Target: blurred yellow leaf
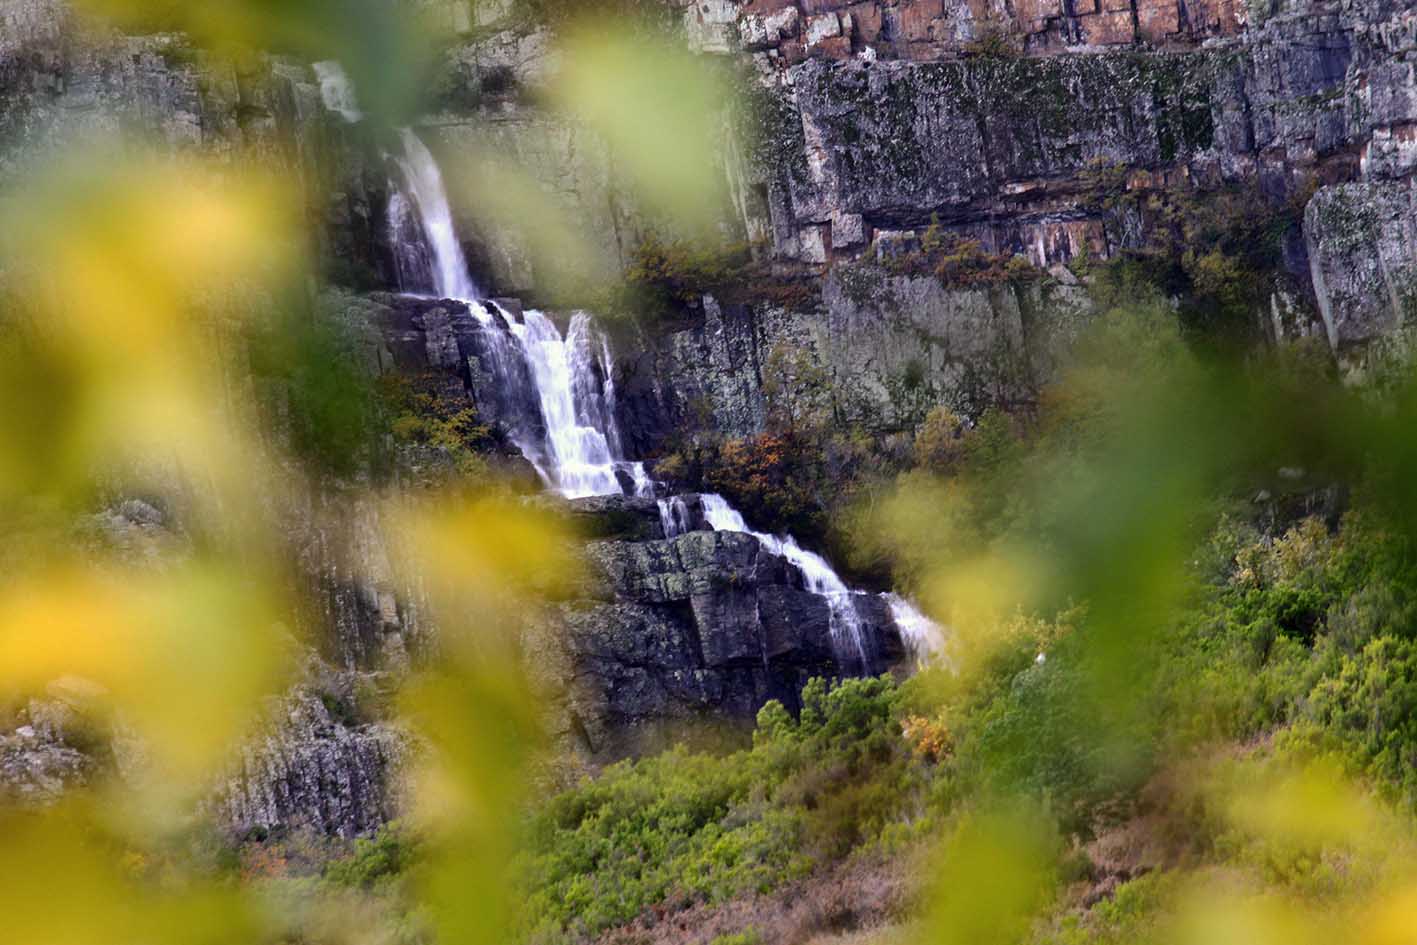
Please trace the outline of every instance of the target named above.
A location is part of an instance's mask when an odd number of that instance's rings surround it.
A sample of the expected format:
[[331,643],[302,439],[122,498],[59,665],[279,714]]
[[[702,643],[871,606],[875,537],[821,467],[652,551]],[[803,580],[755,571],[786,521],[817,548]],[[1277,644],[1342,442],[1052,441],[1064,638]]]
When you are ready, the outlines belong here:
[[435,20],[442,4],[414,6],[380,0],[80,0],[83,7],[134,32],[183,31],[205,47],[239,54],[251,49],[297,53],[311,60],[339,60],[356,82],[363,111],[389,125],[405,124],[419,110],[435,63],[436,37],[449,31]]
[[158,777],[194,786],[210,777],[259,711],[262,697],[276,692],[283,681],[283,651],[275,604],[268,587],[231,570],[198,563],[163,571],[72,569],[24,577],[0,586],[0,692],[20,694],[39,691],[60,677],[76,677],[96,686],[93,709],[113,712],[112,720],[133,730],[152,757]]
[[1319,760],[1296,768],[1282,765],[1261,772],[1257,778],[1242,778],[1238,783],[1223,786],[1226,813],[1237,827],[1270,841],[1312,848],[1341,845],[1376,849],[1376,845],[1397,839],[1385,829],[1387,818],[1367,794],[1344,776],[1336,763]]
[[1177,945],[1302,945],[1334,942],[1324,924],[1316,921],[1316,916],[1293,901],[1270,895],[1248,894],[1221,881],[1197,884],[1184,899],[1180,907],[1171,939]]
[[709,59],[692,55],[680,42],[613,25],[587,26],[569,33],[562,45],[562,67],[551,88],[552,100],[573,118],[586,122],[610,143],[617,165],[625,170],[646,203],[683,227],[705,231],[722,217],[726,184],[720,149],[726,130],[726,115],[735,91]]
[[1047,819],[1034,811],[1019,808],[969,815],[942,844],[943,863],[935,878],[932,896],[933,907],[918,939],[924,945],[1011,945],[1021,939],[1026,929],[1053,894],[1056,880],[1057,837]]
[[525,243],[526,255],[534,263],[536,284],[542,292],[575,292],[611,283],[618,272],[620,263],[613,243],[582,224],[583,210],[577,210],[573,203],[559,196],[519,163],[516,155],[509,155],[491,147],[480,148],[462,144],[451,158],[449,181],[469,215],[488,231],[514,236]]
[[5,941],[36,945],[251,945],[264,939],[260,925],[234,888],[192,883],[164,889],[120,867],[120,848],[86,825],[88,811],[78,804],[40,813],[8,813],[0,821],[0,911],[4,916]]
[[1365,945],[1417,945],[1417,886],[1409,886],[1380,897],[1370,908],[1362,923],[1360,941]]
[[491,645],[495,621],[488,618],[524,616],[537,596],[560,591],[575,581],[579,567],[566,533],[551,515],[528,504],[490,497],[467,499],[447,497],[413,506],[396,506],[389,518],[398,524],[410,577],[429,590],[439,611],[440,626],[445,628],[445,644],[468,640],[468,631],[489,630],[483,642]]

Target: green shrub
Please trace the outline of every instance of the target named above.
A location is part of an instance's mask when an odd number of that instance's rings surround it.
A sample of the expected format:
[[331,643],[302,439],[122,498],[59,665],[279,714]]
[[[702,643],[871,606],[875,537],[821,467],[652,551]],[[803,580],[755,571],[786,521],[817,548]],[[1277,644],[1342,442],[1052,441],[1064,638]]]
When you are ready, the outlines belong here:
[[361,838],[356,840],[353,852],[347,857],[333,862],[326,867],[323,875],[325,880],[337,886],[368,889],[387,878],[398,876],[416,860],[418,849],[417,842],[396,823],[391,823],[380,829],[372,838]]
[[[802,715],[795,720],[778,701],[763,706],[752,748],[725,756],[694,754],[677,748],[658,756],[610,766],[599,777],[554,798],[531,816],[529,848],[518,866],[527,890],[527,915],[540,917],[542,933],[590,935],[629,921],[653,904],[722,901],[744,893],[766,892],[879,840],[887,829],[903,823],[922,804],[929,773],[942,771],[915,757],[900,734],[898,715],[899,687],[886,677],[839,682],[812,679],[804,690]],[[909,834],[898,827],[892,832],[898,841]]]
[[1417,641],[1385,635],[1369,641],[1358,654],[1343,656],[1336,674],[1320,681],[1309,696],[1308,713],[1365,771],[1412,802],[1417,802]]
[[619,306],[635,314],[657,319],[669,318],[681,313],[703,295],[721,289],[742,278],[749,261],[748,248],[744,245],[708,246],[681,240],[664,239],[651,231],[634,247],[626,273]]

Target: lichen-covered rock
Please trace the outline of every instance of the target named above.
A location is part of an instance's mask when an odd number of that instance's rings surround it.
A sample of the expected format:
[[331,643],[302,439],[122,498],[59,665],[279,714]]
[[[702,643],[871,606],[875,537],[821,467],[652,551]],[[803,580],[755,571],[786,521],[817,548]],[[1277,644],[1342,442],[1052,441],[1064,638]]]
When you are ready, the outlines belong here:
[[273,830],[303,829],[346,837],[371,832],[396,815],[399,809],[397,769],[409,749],[409,736],[387,723],[355,724],[333,717],[326,703],[313,693],[300,691],[285,699],[274,713],[267,733],[243,745],[229,775],[220,783],[209,805],[220,822],[236,835],[257,836]]
[[304,580],[297,593],[310,594],[316,609],[304,635],[334,664],[348,670],[403,668],[428,644],[431,631],[420,618],[417,595],[394,570],[388,531],[378,504],[360,496],[316,488],[305,494],[306,504],[287,513],[287,539]]
[[620,387],[621,426],[627,441],[644,456],[661,452],[667,439],[696,415],[708,414],[718,431],[738,438],[763,432],[768,414],[767,386],[785,362],[812,364],[829,387],[830,404],[825,403],[826,391],[792,387],[776,390],[777,397],[790,399],[797,414],[830,408],[834,417],[873,430],[898,429],[916,424],[931,405],[945,401],[963,415],[977,415],[991,403],[1026,401],[1051,376],[1068,343],[1087,322],[1093,308],[1084,289],[1047,280],[972,288],[947,288],[935,277],[895,275],[875,265],[835,267],[824,279],[820,306],[804,310],[765,304],[724,304],[705,298],[703,324],[670,335],[659,348],[648,348],[628,363]]
[[0,733],[0,804],[40,805],[52,803],[60,799],[65,791],[88,784],[102,767],[92,755],[57,740],[42,738],[32,726],[25,725],[10,733]]
[[1339,350],[1386,336],[1417,323],[1417,180],[1397,182],[1350,183],[1323,188],[1314,195],[1305,210],[1305,228],[1314,289],[1330,343]]

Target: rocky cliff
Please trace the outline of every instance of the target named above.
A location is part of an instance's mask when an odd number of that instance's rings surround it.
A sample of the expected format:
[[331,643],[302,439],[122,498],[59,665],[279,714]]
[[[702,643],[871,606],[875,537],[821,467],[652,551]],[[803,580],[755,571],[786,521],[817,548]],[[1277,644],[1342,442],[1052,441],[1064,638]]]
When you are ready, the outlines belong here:
[[[906,650],[884,599],[874,594],[855,595],[854,606],[864,625],[865,653],[834,637],[825,598],[808,591],[802,573],[748,534],[712,531],[694,497],[688,497],[685,533],[666,536],[655,499],[599,495],[567,502],[543,496],[535,500],[565,518],[569,529],[584,537],[585,575],[568,598],[549,605],[528,630],[529,667],[536,673],[554,734],[593,759],[615,758],[659,744],[694,727],[742,726],[769,697],[795,706],[800,688],[813,676],[882,672],[900,662]],[[439,369],[458,379],[483,418],[506,425],[521,424],[524,406],[508,399],[510,386],[494,377],[486,325],[471,317],[464,303],[381,296],[382,306],[371,310],[388,345],[389,368],[411,375]]]
[[[1215,217],[1265,217],[1264,239],[1273,242],[1244,307],[1249,332],[1272,341],[1317,335],[1348,363],[1360,366],[1370,345],[1405,324],[1413,293],[1411,186],[1417,142],[1417,20],[1409,5],[1393,0],[1268,0],[1264,2],[994,3],[983,0],[759,0],[680,4],[686,41],[701,51],[747,64],[751,117],[729,135],[730,229],[777,272],[808,273],[821,290],[791,305],[719,298],[695,310],[702,324],[668,338],[626,370],[635,409],[624,418],[641,449],[654,451],[687,414],[708,402],[724,430],[739,435],[762,427],[761,365],[774,347],[794,348],[816,361],[878,427],[909,425],[908,410],[887,395],[906,369],[926,372],[931,393],[971,417],[989,403],[1026,404],[1056,349],[1088,308],[1071,267],[1135,255],[1206,254],[1193,231],[1216,227]],[[493,11],[450,57],[448,92],[434,121],[444,142],[458,149],[490,136],[565,199],[566,213],[606,240],[624,266],[647,225],[614,175],[614,156],[579,128],[561,126],[524,103],[558,68],[548,30]],[[925,238],[1021,265],[991,288],[904,277]],[[512,228],[478,238],[488,277],[521,291],[538,279]],[[843,289],[866,280],[893,288],[875,298]],[[893,354],[908,339],[924,339],[924,353]]]
[[[683,319],[622,346],[616,379],[629,452],[649,456],[693,413],[734,437],[763,430],[773,358],[802,357],[824,370],[841,420],[879,430],[910,429],[923,403],[948,402],[970,417],[992,404],[1026,404],[1091,309],[1085,265],[1152,248],[1182,215],[1243,189],[1285,222],[1262,301],[1249,314],[1270,338],[1322,335],[1339,355],[1357,360],[1376,342],[1399,337],[1417,306],[1417,17],[1402,0],[1028,0],[1007,5],[993,0],[709,0],[675,7],[691,46],[744,62],[751,120],[733,123],[725,169],[733,193],[724,233],[752,243],[761,271],[801,280],[811,291],[790,302],[705,295]],[[804,593],[800,574],[748,537],[698,529],[666,539],[651,506],[629,501],[568,509],[589,531],[590,577],[574,598],[549,607],[539,648],[560,733],[598,758],[649,746],[679,724],[748,716],[769,696],[788,700],[813,673],[883,668],[901,655],[898,636],[872,596],[859,607],[877,645],[863,667],[842,665],[820,599]],[[137,133],[228,160],[258,160],[304,181],[324,272],[334,282],[363,291],[399,285],[388,241],[389,142],[329,111],[311,65],[281,56],[215,57],[177,35],[127,36],[78,22],[62,0],[0,0],[0,185],[96,134]],[[377,511],[319,491],[291,514],[291,546],[320,605],[311,616],[323,666],[273,717],[271,738],[250,747],[215,803],[239,831],[303,824],[344,835],[369,829],[397,807],[390,775],[408,746],[396,729],[361,712],[358,691],[379,688],[428,643],[417,594],[394,579]],[[450,46],[422,130],[441,153],[509,156],[550,194],[571,229],[593,236],[614,271],[625,269],[650,225],[615,172],[615,154],[586,129],[548,115],[535,96],[557,69],[553,32],[506,5],[435,0],[459,39]],[[358,327],[371,371],[438,371],[493,424],[528,422],[485,372],[486,338],[464,307],[374,295],[337,303]],[[45,797],[94,766],[42,704],[16,711],[0,741],[0,772],[18,794]],[[536,292],[553,262],[530,232],[488,224],[465,193],[457,222],[482,283],[504,294]],[[924,250],[969,244],[992,265],[1019,262],[1005,277],[967,285],[911,264]],[[118,531],[163,528],[130,508]]]
[[[701,49],[752,63],[754,118],[730,150],[737,232],[765,243],[773,260],[810,267],[879,259],[916,239],[935,218],[949,235],[978,240],[988,252],[1022,255],[1041,271],[1085,253],[1101,259],[1146,246],[1177,194],[1201,201],[1221,187],[1253,188],[1272,203],[1299,202],[1326,186],[1348,185],[1328,206],[1371,198],[1387,228],[1363,230],[1363,214],[1310,214],[1287,236],[1275,291],[1284,298],[1287,334],[1319,330],[1336,345],[1352,347],[1387,330],[1410,280],[1392,197],[1417,165],[1416,16],[1401,0],[1266,0],[1262,2],[999,3],[957,0],[715,2],[683,6],[686,39]],[[5,0],[0,64],[0,172],[47,142],[59,147],[81,132],[136,127],[179,147],[262,154],[313,183],[329,269],[344,282],[389,285],[393,274],[384,241],[387,169],[372,144],[322,108],[318,83],[306,64],[267,55],[234,62],[194,50],[179,36],[128,37],[80,27],[60,0]],[[426,126],[448,154],[507,156],[548,190],[571,226],[609,249],[609,261],[622,266],[647,226],[603,141],[537,108],[534,96],[558,70],[554,33],[508,5],[439,0],[431,4],[464,39],[451,45]],[[537,256],[537,236],[468,212],[459,224],[484,279],[506,294],[534,292],[550,262]],[[1392,260],[1380,302],[1343,290],[1343,248],[1358,242]]]

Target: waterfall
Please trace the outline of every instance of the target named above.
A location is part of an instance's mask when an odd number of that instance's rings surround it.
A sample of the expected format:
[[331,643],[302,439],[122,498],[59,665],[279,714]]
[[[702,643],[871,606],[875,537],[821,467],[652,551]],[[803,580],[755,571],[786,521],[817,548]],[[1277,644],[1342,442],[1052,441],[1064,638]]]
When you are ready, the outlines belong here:
[[720,495],[710,493],[701,495],[706,522],[715,530],[745,532],[756,538],[764,547],[795,565],[802,574],[808,590],[824,598],[829,608],[831,633],[835,644],[851,646],[866,672],[870,666],[861,619],[856,610],[853,593],[822,556],[801,548],[791,536],[776,536],[751,530],[741,514]]
[[[613,456],[610,444],[615,426],[606,395],[606,387],[599,379],[590,345],[591,317],[582,311],[573,316],[564,339],[550,319],[537,310],[526,310],[522,323],[509,322],[511,333],[519,340],[535,384],[546,428],[548,468],[542,474],[563,495],[569,498],[628,492],[635,495],[648,481],[641,464],[620,462]],[[626,491],[617,472],[626,472],[633,482]]]
[[[404,153],[397,161],[404,183],[389,202],[390,233],[406,291],[429,288],[436,297],[464,302],[484,328],[489,364],[482,365],[493,377],[500,421],[549,488],[568,498],[620,494],[653,497],[657,489],[640,462],[625,461],[615,417],[615,389],[608,340],[595,330],[589,314],[575,312],[563,336],[550,317],[532,308],[517,315],[493,302],[480,300],[457,235],[441,173],[430,151],[410,128],[401,130]],[[706,521],[713,530],[745,532],[798,569],[809,591],[823,598],[828,607],[832,641],[842,665],[858,660],[864,672],[871,667],[865,630],[855,603],[865,593],[852,591],[823,557],[800,547],[792,537],[755,532],[727,501],[714,493],[701,496]],[[939,629],[903,599],[889,594],[890,611],[901,632],[921,652],[934,649]],[[670,539],[691,529],[692,522],[686,502],[678,496],[660,500],[659,509],[665,536]],[[332,79],[326,101],[332,108],[354,108],[346,87]]]
[[432,154],[411,129],[405,128],[400,130],[405,153],[398,161],[411,194],[412,202],[434,260],[432,289],[437,297],[473,302],[481,296],[469,273],[465,256],[457,239],[452,213],[440,170]]
[[[397,191],[390,203],[390,234],[406,290],[411,287],[408,273],[428,273],[434,296],[465,302],[484,328],[491,355],[484,367],[493,374],[509,434],[548,487],[568,498],[607,494],[652,495],[654,486],[641,464],[620,458],[618,429],[614,417],[614,392],[607,339],[595,332],[589,315],[579,311],[572,318],[564,337],[549,316],[532,308],[517,316],[499,305],[481,301],[457,235],[443,179],[433,155],[411,129],[401,129],[404,153],[397,161],[407,191]],[[409,215],[417,219],[416,229],[405,225]],[[431,265],[420,264],[431,254]]]
[[892,591],[883,595],[902,638],[912,652],[918,662],[925,663],[934,660],[945,660],[944,639],[940,626],[922,613],[912,602]]
[[688,507],[681,496],[672,496],[658,501],[659,514],[662,528],[666,539],[671,539],[691,530],[691,522]]
[[313,63],[313,68],[319,81],[322,101],[326,108],[340,114],[346,122],[356,123],[362,120],[363,115],[358,106],[352,84],[342,66],[337,61],[330,60]]

